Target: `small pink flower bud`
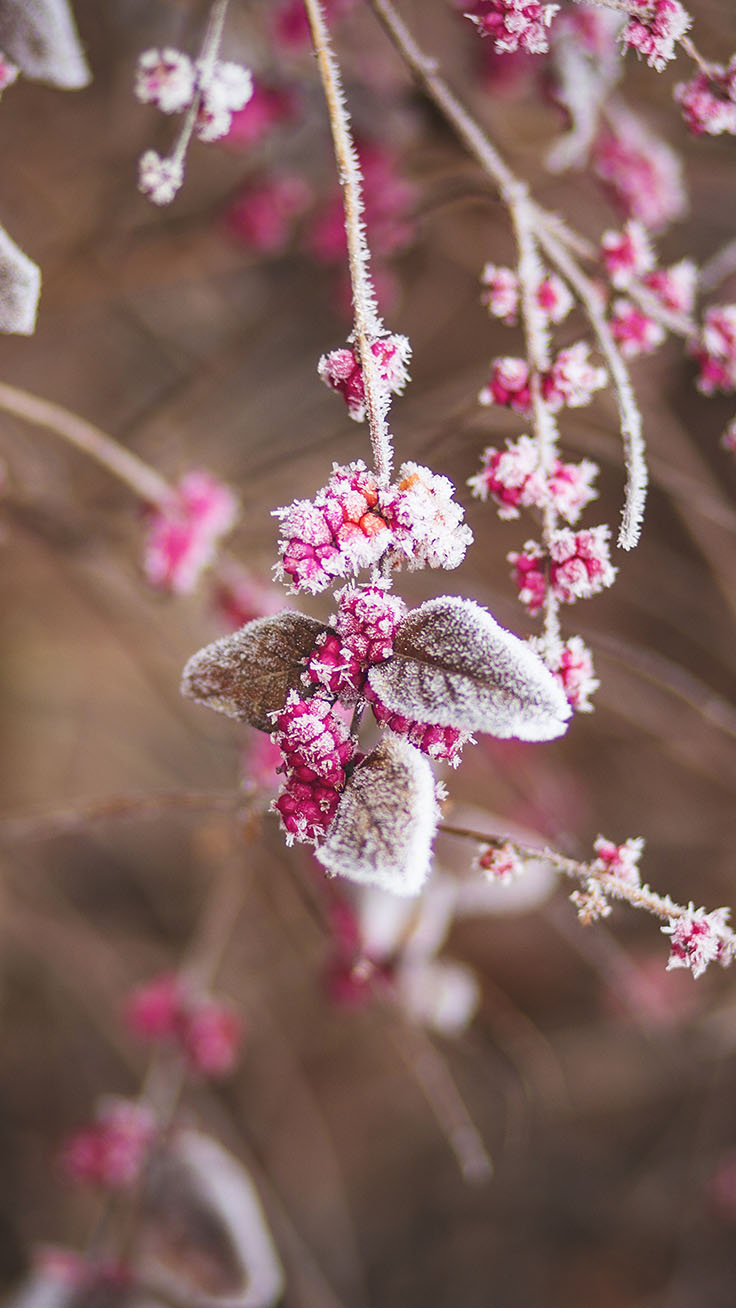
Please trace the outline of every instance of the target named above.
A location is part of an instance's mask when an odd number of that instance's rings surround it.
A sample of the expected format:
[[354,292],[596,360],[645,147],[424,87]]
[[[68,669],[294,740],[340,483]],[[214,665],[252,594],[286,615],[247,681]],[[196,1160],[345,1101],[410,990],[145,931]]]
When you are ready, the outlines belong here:
[[230,1007],[220,1001],[206,999],[191,1002],[182,1022],[181,1033],[181,1045],[189,1066],[204,1077],[219,1078],[231,1072],[237,1060],[242,1043],[243,1027],[241,1019]]

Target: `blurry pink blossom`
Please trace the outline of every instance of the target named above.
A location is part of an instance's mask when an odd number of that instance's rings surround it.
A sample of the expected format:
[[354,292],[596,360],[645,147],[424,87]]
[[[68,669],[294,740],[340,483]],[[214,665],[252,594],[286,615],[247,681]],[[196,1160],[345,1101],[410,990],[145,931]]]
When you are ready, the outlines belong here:
[[113,1189],[124,1189],[136,1184],[155,1133],[155,1122],[149,1109],[139,1103],[121,1098],[109,1098],[101,1102],[95,1122],[71,1136],[63,1146],[61,1160],[64,1170],[74,1180]]
[[154,587],[180,595],[193,593],[203,571],[214,561],[221,539],[234,525],[238,515],[238,501],[232,491],[203,470],[193,470],[180,479],[168,504],[148,510],[148,530],[144,558],[144,568],[147,579]]
[[307,181],[295,172],[265,175],[261,181],[251,181],[230,203],[225,213],[225,225],[230,236],[250,249],[262,254],[277,254],[283,252],[292,240],[296,221],[307,209],[311,200],[311,191]]
[[616,203],[627,218],[637,218],[648,230],[659,230],[684,214],[686,204],[680,159],[668,145],[648,131],[635,115],[617,108],[615,115],[608,114],[608,125],[600,134],[595,144],[593,158],[595,171],[610,190]]

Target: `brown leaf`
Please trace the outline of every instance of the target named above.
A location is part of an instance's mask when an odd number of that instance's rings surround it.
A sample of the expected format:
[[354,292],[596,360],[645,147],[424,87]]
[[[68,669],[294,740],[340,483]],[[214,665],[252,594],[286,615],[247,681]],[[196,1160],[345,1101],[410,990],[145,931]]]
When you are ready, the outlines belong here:
[[181,692],[196,701],[239,721],[244,721],[263,731],[272,731],[271,714],[282,708],[291,690],[301,688],[302,661],[313,649],[318,635],[325,630],[324,624],[296,611],[286,610],[274,616],[256,619],[231,635],[222,638],[198,651],[184,667]]
[[438,817],[432,772],[427,759],[404,739],[392,733],[386,733],[381,743],[354,772],[341,799],[326,841],[316,852],[316,857],[330,874],[343,876],[355,882],[377,885],[396,894],[409,896],[418,894],[428,875],[432,845]]
[[502,738],[543,741],[563,734],[572,711],[560,685],[533,648],[498,625],[489,613],[474,602],[456,597],[437,597],[409,613],[397,626],[393,657],[371,668],[368,682],[384,704],[393,711],[422,722],[469,731],[483,731]]

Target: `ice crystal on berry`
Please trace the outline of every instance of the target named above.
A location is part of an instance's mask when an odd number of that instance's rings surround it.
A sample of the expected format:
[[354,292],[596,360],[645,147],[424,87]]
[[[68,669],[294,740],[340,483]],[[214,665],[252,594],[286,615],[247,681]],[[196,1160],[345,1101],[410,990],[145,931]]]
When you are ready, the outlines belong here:
[[449,479],[413,462],[407,462],[400,467],[398,484],[389,491],[387,511],[392,528],[394,553],[413,570],[423,567],[453,569],[461,563],[473,538],[470,528],[463,522],[464,510],[453,498],[454,488]]
[[600,683],[595,677],[591,652],[579,636],[573,636],[563,644],[559,644],[552,651],[548,651],[543,640],[532,641],[533,646],[542,654],[548,666],[562,686],[569,704],[576,712],[591,712],[593,708],[590,698],[599,687]]
[[207,142],[222,139],[230,130],[233,113],[243,109],[253,95],[253,79],[249,70],[235,63],[227,61],[217,61],[211,71],[207,72],[201,61],[197,65],[197,87],[200,93],[200,99],[194,131],[200,140]]

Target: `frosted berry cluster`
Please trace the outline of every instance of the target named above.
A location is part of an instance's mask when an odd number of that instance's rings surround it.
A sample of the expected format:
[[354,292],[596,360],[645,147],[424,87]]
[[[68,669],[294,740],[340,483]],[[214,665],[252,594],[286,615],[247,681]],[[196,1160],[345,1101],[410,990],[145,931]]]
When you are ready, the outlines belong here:
[[626,223],[621,231],[606,231],[601,242],[601,261],[613,288],[628,290],[631,297],[613,297],[609,306],[609,326],[623,356],[629,358],[651,353],[663,343],[666,333],[659,316],[662,310],[687,318],[693,311],[697,282],[697,270],[692,261],[685,259],[667,269],[657,269],[654,251],[649,237],[643,226],[634,218]]
[[575,532],[564,528],[553,533],[548,549],[534,541],[526,542],[522,552],[509,554],[509,561],[514,565],[520,600],[531,614],[536,614],[543,606],[549,589],[561,603],[572,603],[579,599],[593,596],[612,584],[617,571],[610,562],[609,529],[605,524]]
[[675,56],[677,43],[691,27],[691,17],[678,0],[653,0],[650,4],[638,14],[630,17],[621,34],[623,45],[633,49],[645,57],[649,66],[661,72]]
[[296,841],[316,844],[326,833],[332,823],[339,799],[347,780],[346,768],[356,754],[356,744],[343,720],[335,715],[329,702],[318,697],[303,701],[296,692],[291,692],[283,709],[275,715],[273,739],[282,751],[285,782],[282,792],[272,806],[279,813],[288,844]]
[[165,114],[181,113],[190,107],[198,95],[197,116],[194,131],[200,140],[211,141],[222,138],[229,131],[233,113],[243,109],[253,95],[253,80],[249,70],[233,62],[216,61],[210,70],[202,61],[193,62],[184,52],[168,48],[161,51],[152,48],[140,56],[136,73],[135,93],[140,102],[153,104]]
[[544,638],[533,638],[530,643],[540,654],[560,684],[571,707],[577,712],[591,712],[593,708],[591,697],[598,690],[600,683],[594,674],[592,654],[580,636],[571,636],[564,643],[560,640],[550,641]]
[[672,148],[648,129],[637,116],[618,107],[606,115],[606,127],[599,132],[594,144],[592,158],[594,170],[625,218],[637,218],[649,231],[659,231],[683,215],[688,205],[683,183],[681,161]]
[[485,874],[489,881],[507,885],[519,877],[524,872],[524,865],[515,848],[510,842],[504,844],[483,849],[477,858],[477,865]]
[[230,1072],[234,1066],[241,1046],[243,1032],[241,1020],[229,1005],[220,999],[191,992],[182,978],[172,974],[162,974],[135,990],[128,998],[124,1011],[124,1018],[131,1033],[144,1042],[167,1045],[177,1050],[191,1070],[206,1078],[218,1078]]
[[541,470],[538,444],[529,436],[523,435],[514,441],[507,441],[505,451],[489,446],[483,453],[483,465],[479,473],[469,479],[468,483],[476,496],[485,501],[490,494],[498,507],[499,517],[506,519],[518,518],[521,507],[543,509],[551,504],[568,523],[575,523],[583,509],[597,494],[592,484],[598,470],[597,465],[587,459],[575,464],[565,464],[559,458],[555,459],[551,473],[547,475]]
[[594,849],[597,857],[592,866],[596,872],[615,876],[635,886],[640,883],[639,864],[645,843],[642,838],[629,838],[620,846],[600,835],[594,843]]
[[457,767],[463,747],[474,739],[471,735],[451,726],[424,723],[408,717],[389,708],[383,703],[370,686],[366,685],[365,694],[377,721],[399,735],[404,737],[416,748],[438,762],[446,762]]
[[[481,301],[488,309],[491,316],[497,317],[508,325],[514,325],[518,314],[520,291],[518,275],[510,268],[487,263],[481,275],[482,294]],[[536,294],[537,304],[547,322],[551,324],[558,324],[564,320],[573,306],[573,297],[563,281],[555,273],[547,272],[538,284]]]
[[686,124],[695,135],[707,135],[736,134],[736,55],[726,65],[710,64],[707,71],[701,70],[688,82],[680,83],[675,87],[674,96],[682,111]]
[[[589,405],[594,393],[607,384],[606,370],[591,363],[588,344],[581,341],[560,351],[549,369],[541,377],[542,396],[551,412],[557,412],[565,406],[574,408]],[[490,382],[479,392],[479,402],[484,405],[494,404],[508,407],[525,415],[530,414],[531,402],[528,364],[522,358],[502,357],[493,361]]]
[[280,545],[281,561],[275,572],[280,579],[290,581],[294,590],[318,592],[335,580],[376,564],[384,554],[390,554],[391,566],[455,568],[461,562],[473,535],[463,521],[463,510],[453,499],[453,486],[447,479],[411,462],[401,466],[398,482],[384,490],[360,460],[347,466],[333,465],[332,477],[311,502],[303,499],[274,512],[281,522]]
[[702,326],[690,344],[690,350],[701,368],[697,382],[698,389],[706,395],[711,395],[718,391],[729,392],[736,390],[736,304],[715,305],[706,311]]
[[281,561],[276,570],[279,579],[291,582],[293,590],[322,591],[334,580],[375,564],[391,543],[390,529],[380,510],[378,481],[361,460],[345,466],[334,464],[330,482],[311,500],[301,500],[273,512],[280,520],[280,544]]
[[[321,357],[318,366],[319,375],[325,384],[342,395],[346,403],[350,417],[359,422],[366,418],[366,401],[362,367],[355,347],[348,346],[333,351]],[[391,335],[372,342],[370,349],[376,359],[379,379],[392,394],[402,394],[409,377],[408,364],[411,352],[409,341],[405,336]]]
[[499,54],[513,53],[520,50],[532,54],[540,54],[548,51],[548,30],[551,22],[560,7],[556,4],[545,4],[523,0],[476,0],[464,14],[475,25],[480,36],[492,38],[494,50]]
[[[196,107],[193,131],[200,141],[209,142],[224,138],[230,130],[233,114],[243,109],[253,95],[253,79],[249,70],[233,62],[216,60],[191,60],[187,54],[172,48],[146,50],[139,58],[134,87],[136,97],[143,103],[152,104],[167,115],[183,113]],[[183,180],[183,160],[175,150],[169,158],[163,157],[153,150],[147,150],[140,159],[138,184],[141,192],[156,205],[169,204],[180,188]]]
[[670,955],[666,969],[688,968],[696,978],[703,974],[710,962],[717,961],[725,966],[730,963],[732,955],[724,934],[729,914],[727,909],[718,909],[709,913],[703,908],[696,909],[691,902],[687,910],[679,916],[670,918],[667,925],[661,928],[664,933],[670,936]]
[[373,665],[390,657],[397,625],[407,610],[401,599],[376,586],[346,588],[338,595],[339,611],[331,620],[332,629],[318,637],[317,647],[308,660],[304,678],[305,684],[321,687],[347,703],[363,692],[368,669]]
[[168,501],[148,511],[148,529],[144,555],[144,571],[149,582],[155,587],[178,595],[189,594],[194,591],[204,569],[212,564],[222,539],[232,528],[237,520],[239,505],[233,491],[203,470],[193,470],[181,478]]

